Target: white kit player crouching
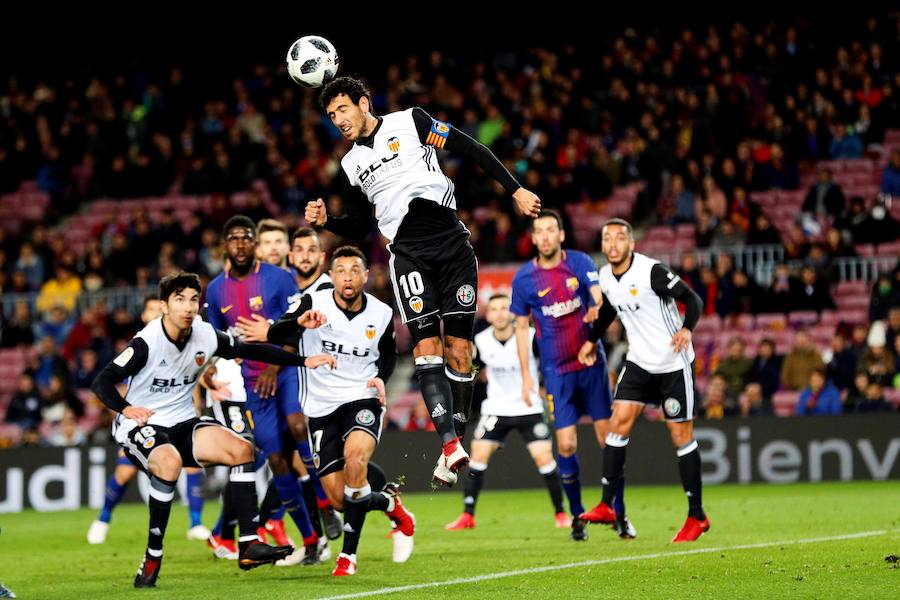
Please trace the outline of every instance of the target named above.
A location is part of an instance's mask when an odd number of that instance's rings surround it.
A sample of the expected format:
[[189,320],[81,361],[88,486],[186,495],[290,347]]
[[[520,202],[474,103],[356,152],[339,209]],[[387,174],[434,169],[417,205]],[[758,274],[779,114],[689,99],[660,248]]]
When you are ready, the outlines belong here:
[[[269,346],[242,343],[198,318],[201,279],[195,274],[182,272],[161,279],[159,293],[163,316],[150,322],[131,341],[124,351],[104,368],[95,380],[92,389],[106,406],[118,413],[113,424],[113,434],[129,459],[150,476],[148,546],[134,581],[134,587],[155,587],[162,560],[163,541],[174,494],[175,481],[183,467],[231,466],[232,496],[239,522],[239,567],[245,570],[277,561],[294,551],[291,546],[270,546],[259,541],[256,532],[257,507],[253,447],[246,440],[210,418],[196,416],[193,395],[199,373],[213,355],[231,359],[240,357],[276,364],[311,367],[336,364],[333,356],[325,355],[308,358],[291,354]],[[130,377],[130,383],[125,399],[116,390],[116,383]]]

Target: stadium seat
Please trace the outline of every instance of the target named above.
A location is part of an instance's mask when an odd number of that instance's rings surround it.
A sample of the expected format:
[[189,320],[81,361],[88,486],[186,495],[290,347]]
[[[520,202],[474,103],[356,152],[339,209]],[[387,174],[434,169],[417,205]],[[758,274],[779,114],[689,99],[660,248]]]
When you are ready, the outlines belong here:
[[782,390],[776,392],[773,396],[773,408],[777,416],[791,416],[796,414],[796,406],[801,392]]
[[815,311],[793,311],[788,314],[788,320],[791,326],[795,328],[803,328],[819,321],[819,314]]

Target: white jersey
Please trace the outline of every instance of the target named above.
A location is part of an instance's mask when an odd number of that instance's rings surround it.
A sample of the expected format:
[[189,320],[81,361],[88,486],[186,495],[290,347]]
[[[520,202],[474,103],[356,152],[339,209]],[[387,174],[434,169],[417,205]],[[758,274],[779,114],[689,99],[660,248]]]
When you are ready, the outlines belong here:
[[306,294],[316,291],[333,288],[333,283],[327,272],[323,272],[312,283],[305,288],[301,289],[295,294],[288,297],[288,305],[290,306],[296,303]]
[[323,312],[327,319],[326,325],[315,329],[306,329],[301,336],[302,351],[307,356],[323,353],[334,355],[337,359],[337,368],[321,367],[317,369],[300,369],[300,401],[304,414],[310,417],[322,417],[330,414],[342,405],[357,400],[377,397],[377,390],[366,383],[378,374],[379,342],[392,323],[393,313],[391,308],[370,294],[364,292],[364,307],[360,312],[349,315],[338,307],[334,299],[334,290],[329,289],[310,293],[313,309]]
[[[543,413],[543,403],[537,390],[533,389],[530,398],[532,403],[529,407],[522,399],[522,376],[515,335],[503,343],[494,336],[494,327],[489,327],[477,334],[474,338],[478,358],[485,364],[487,375],[487,395],[481,406],[481,415],[510,417]],[[536,386],[538,381],[537,361],[532,351],[529,351],[529,371]],[[534,328],[529,328],[528,334],[529,348],[533,348],[535,332]]]
[[[672,336],[682,327],[682,320],[673,297],[664,298],[658,295],[651,285],[651,269],[660,262],[642,254],[634,253],[630,268],[619,278],[613,275],[611,266],[607,264],[600,270],[599,283],[603,293],[616,311],[626,331],[629,346],[626,359],[652,374],[668,373],[688,368],[694,359],[693,345],[679,353],[675,353],[670,344]],[[673,274],[670,287],[681,280]]]
[[[240,366],[235,360],[219,358],[215,363],[216,372],[212,379],[217,382],[227,382],[227,388],[229,396],[227,401],[245,403],[247,398],[246,392]],[[213,407],[216,402],[212,397],[212,393],[206,390],[206,403],[207,407]]]
[[[375,216],[381,233],[389,240],[393,240],[403,219],[409,210],[409,203],[416,198],[430,200],[441,206],[456,210],[455,185],[441,170],[434,147],[422,143],[412,115],[414,108],[385,115],[371,138],[371,146],[357,142],[341,160],[341,166],[351,185],[361,189],[375,208]],[[436,135],[446,135],[450,126],[435,120]]]
[[[150,322],[134,337],[143,341],[147,347],[146,363],[130,380],[125,399],[131,405],[150,409],[154,411],[147,424],[171,427],[198,416],[193,400],[193,391],[199,374],[218,349],[218,341],[215,329],[197,316],[194,321],[189,339],[181,351],[169,338],[163,328],[161,317]],[[137,423],[119,414],[113,425],[114,436],[126,433]],[[126,367],[135,350],[129,347],[113,361],[117,366]]]

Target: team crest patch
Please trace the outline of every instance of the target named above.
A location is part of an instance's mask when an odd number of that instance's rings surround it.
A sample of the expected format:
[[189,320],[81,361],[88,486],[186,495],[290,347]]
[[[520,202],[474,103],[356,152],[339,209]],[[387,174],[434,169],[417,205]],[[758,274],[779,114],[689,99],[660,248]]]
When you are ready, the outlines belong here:
[[262,296],[255,296],[250,298],[249,303],[250,309],[254,311],[260,311],[263,307],[263,300]]
[[313,458],[314,465],[318,470],[320,467],[320,458],[318,453],[314,453]]
[[680,412],[681,408],[681,403],[678,399],[669,397],[671,398],[666,399],[663,406],[664,407],[664,411],[668,417],[674,417]]
[[569,290],[573,292],[577,290],[579,286],[578,278],[574,277],[566,278],[566,286]]
[[414,297],[410,298],[408,303],[411,309],[416,313],[420,313],[423,309],[424,305],[421,297],[417,296],[412,296]]
[[369,340],[373,340],[376,334],[376,329],[374,325],[367,325],[365,329],[365,334],[367,339]]
[[394,153],[398,153],[400,148],[400,140],[396,137],[392,137],[388,140],[387,145],[390,151]]
[[155,437],[148,437],[142,444],[144,448],[149,450],[150,449],[155,445]]
[[244,431],[245,427],[243,420],[237,420],[231,422],[231,429],[237,433],[241,433]]
[[201,351],[196,353],[194,358],[196,363],[198,367],[202,367],[206,361],[206,353]]
[[637,297],[638,293],[638,288],[636,285],[632,284],[629,288],[629,292],[633,297]]
[[534,425],[533,429],[533,433],[536,439],[547,439],[549,436],[549,430],[548,425],[542,422]]
[[476,296],[473,286],[469,284],[465,284],[458,289],[456,296],[459,303],[464,306],[471,306],[475,301]]
[[371,410],[367,409],[361,409],[356,415],[355,419],[357,423],[364,426],[368,426],[372,425],[375,421],[375,415]]

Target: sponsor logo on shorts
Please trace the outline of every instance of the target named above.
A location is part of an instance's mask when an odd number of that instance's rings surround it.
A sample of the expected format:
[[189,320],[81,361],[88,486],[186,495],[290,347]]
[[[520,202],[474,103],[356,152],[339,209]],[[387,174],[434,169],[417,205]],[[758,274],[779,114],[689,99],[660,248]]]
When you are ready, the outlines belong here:
[[470,306],[475,303],[476,295],[473,286],[469,284],[465,284],[459,288],[456,295],[459,303],[464,306]]
[[356,415],[355,419],[357,423],[364,426],[368,426],[372,425],[375,421],[375,415],[371,410],[367,409],[361,409]]
[[680,412],[681,408],[681,403],[678,399],[669,397],[671,398],[666,399],[663,406],[665,414],[669,417],[675,417]]
[[545,423],[541,422],[534,425],[533,429],[533,433],[536,439],[547,439],[549,436],[549,426]]
[[418,296],[414,296],[409,299],[408,303],[410,307],[415,313],[419,313],[423,310],[424,304],[422,299]]

